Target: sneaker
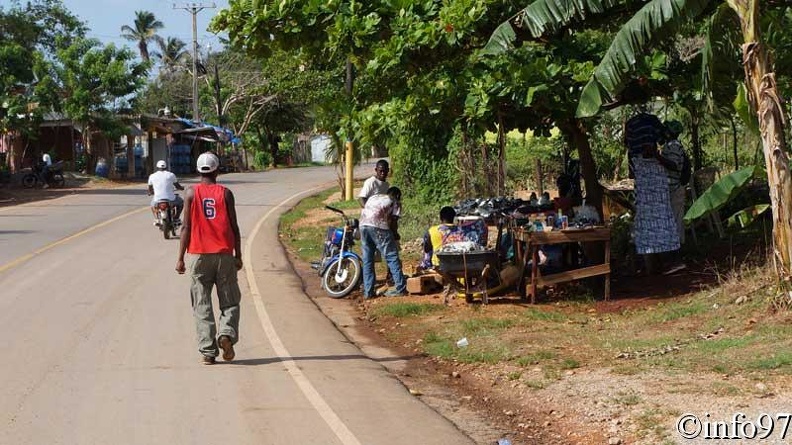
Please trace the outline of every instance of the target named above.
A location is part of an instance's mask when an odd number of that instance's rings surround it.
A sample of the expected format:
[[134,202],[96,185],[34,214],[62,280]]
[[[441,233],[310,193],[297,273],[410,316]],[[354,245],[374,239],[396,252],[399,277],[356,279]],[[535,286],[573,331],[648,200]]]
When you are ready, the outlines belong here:
[[153,222],[153,225],[159,227],[157,226],[161,226],[160,225],[159,221],[155,219]]
[[204,365],[213,365],[217,362],[216,361],[215,357],[211,356],[206,356],[205,354],[202,358],[201,363]]
[[408,294],[405,292],[401,292],[395,289],[390,289],[384,293],[384,296],[389,297],[396,297],[405,296]]
[[220,335],[218,342],[219,347],[223,350],[222,356],[224,361],[230,361],[234,359],[235,353],[231,339],[228,335]]

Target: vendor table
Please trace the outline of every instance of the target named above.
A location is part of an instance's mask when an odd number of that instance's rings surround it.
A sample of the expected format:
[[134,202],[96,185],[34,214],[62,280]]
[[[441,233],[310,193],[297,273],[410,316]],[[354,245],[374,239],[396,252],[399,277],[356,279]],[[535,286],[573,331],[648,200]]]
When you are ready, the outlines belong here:
[[[594,227],[582,229],[570,229],[546,232],[542,231],[528,231],[519,228],[514,231],[514,240],[526,243],[526,248],[524,252],[518,247],[518,258],[522,258],[521,274],[525,273],[530,253],[532,261],[530,285],[531,289],[531,303],[534,304],[538,286],[544,286],[596,276],[605,275],[605,286],[604,293],[605,301],[609,300],[610,288],[610,242],[611,236],[610,229],[606,227]],[[589,242],[605,242],[605,258],[603,263],[544,276],[540,274],[538,266],[539,258],[539,248],[543,245],[570,243],[586,243]],[[521,293],[525,292],[525,288],[521,286]],[[521,277],[520,283],[524,282]]]

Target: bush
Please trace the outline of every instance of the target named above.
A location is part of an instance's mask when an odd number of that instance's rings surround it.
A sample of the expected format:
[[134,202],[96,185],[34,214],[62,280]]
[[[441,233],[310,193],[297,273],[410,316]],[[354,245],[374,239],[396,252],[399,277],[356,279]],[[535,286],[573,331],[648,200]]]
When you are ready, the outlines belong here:
[[265,151],[256,151],[254,158],[253,164],[256,169],[262,170],[269,166],[272,162],[272,158],[269,152]]

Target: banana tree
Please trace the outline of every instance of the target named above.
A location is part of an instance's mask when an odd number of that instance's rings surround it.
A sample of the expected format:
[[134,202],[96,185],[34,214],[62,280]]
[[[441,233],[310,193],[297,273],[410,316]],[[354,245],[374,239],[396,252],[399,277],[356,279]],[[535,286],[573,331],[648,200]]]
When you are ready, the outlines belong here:
[[[635,67],[638,55],[645,53],[655,44],[676,34],[685,23],[715,11],[719,3],[725,3],[735,11],[740,21],[743,39],[742,53],[748,99],[758,118],[770,190],[774,224],[774,263],[779,277],[785,280],[792,279],[792,186],[784,127],[785,121],[771,60],[759,24],[760,0],[652,0],[647,3],[625,0],[537,0],[495,30],[485,50],[489,52],[503,52],[512,47],[519,34],[529,33],[529,38],[538,39],[562,29],[599,19],[607,13],[642,6],[617,32],[609,49],[582,92],[576,115],[581,118],[594,116],[605,106],[615,100],[624,87]],[[765,7],[783,6],[784,2],[766,1]]]

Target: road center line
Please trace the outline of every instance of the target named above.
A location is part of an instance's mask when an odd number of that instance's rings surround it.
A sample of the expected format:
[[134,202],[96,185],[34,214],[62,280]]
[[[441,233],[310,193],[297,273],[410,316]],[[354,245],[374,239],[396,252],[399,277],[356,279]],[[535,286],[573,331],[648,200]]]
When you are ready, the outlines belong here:
[[[318,186],[291,196],[275,206],[260,219],[254,228],[245,246],[246,250],[244,255],[245,269],[249,286],[260,323],[277,356],[287,358],[291,356],[277,333],[265,308],[256,282],[253,268],[251,262],[251,247],[261,227],[273,212],[295,198],[321,189],[326,186]],[[293,360],[283,360],[283,364],[306,398],[323,419],[339,440],[345,445],[362,445],[359,441],[318,392]]]
[[103,222],[87,228],[81,231],[44,246],[29,254],[20,257],[10,262],[0,266],[0,273],[17,266],[31,259],[40,254],[60,245],[101,228],[129,216],[149,209],[149,207],[143,207],[125,213]]

